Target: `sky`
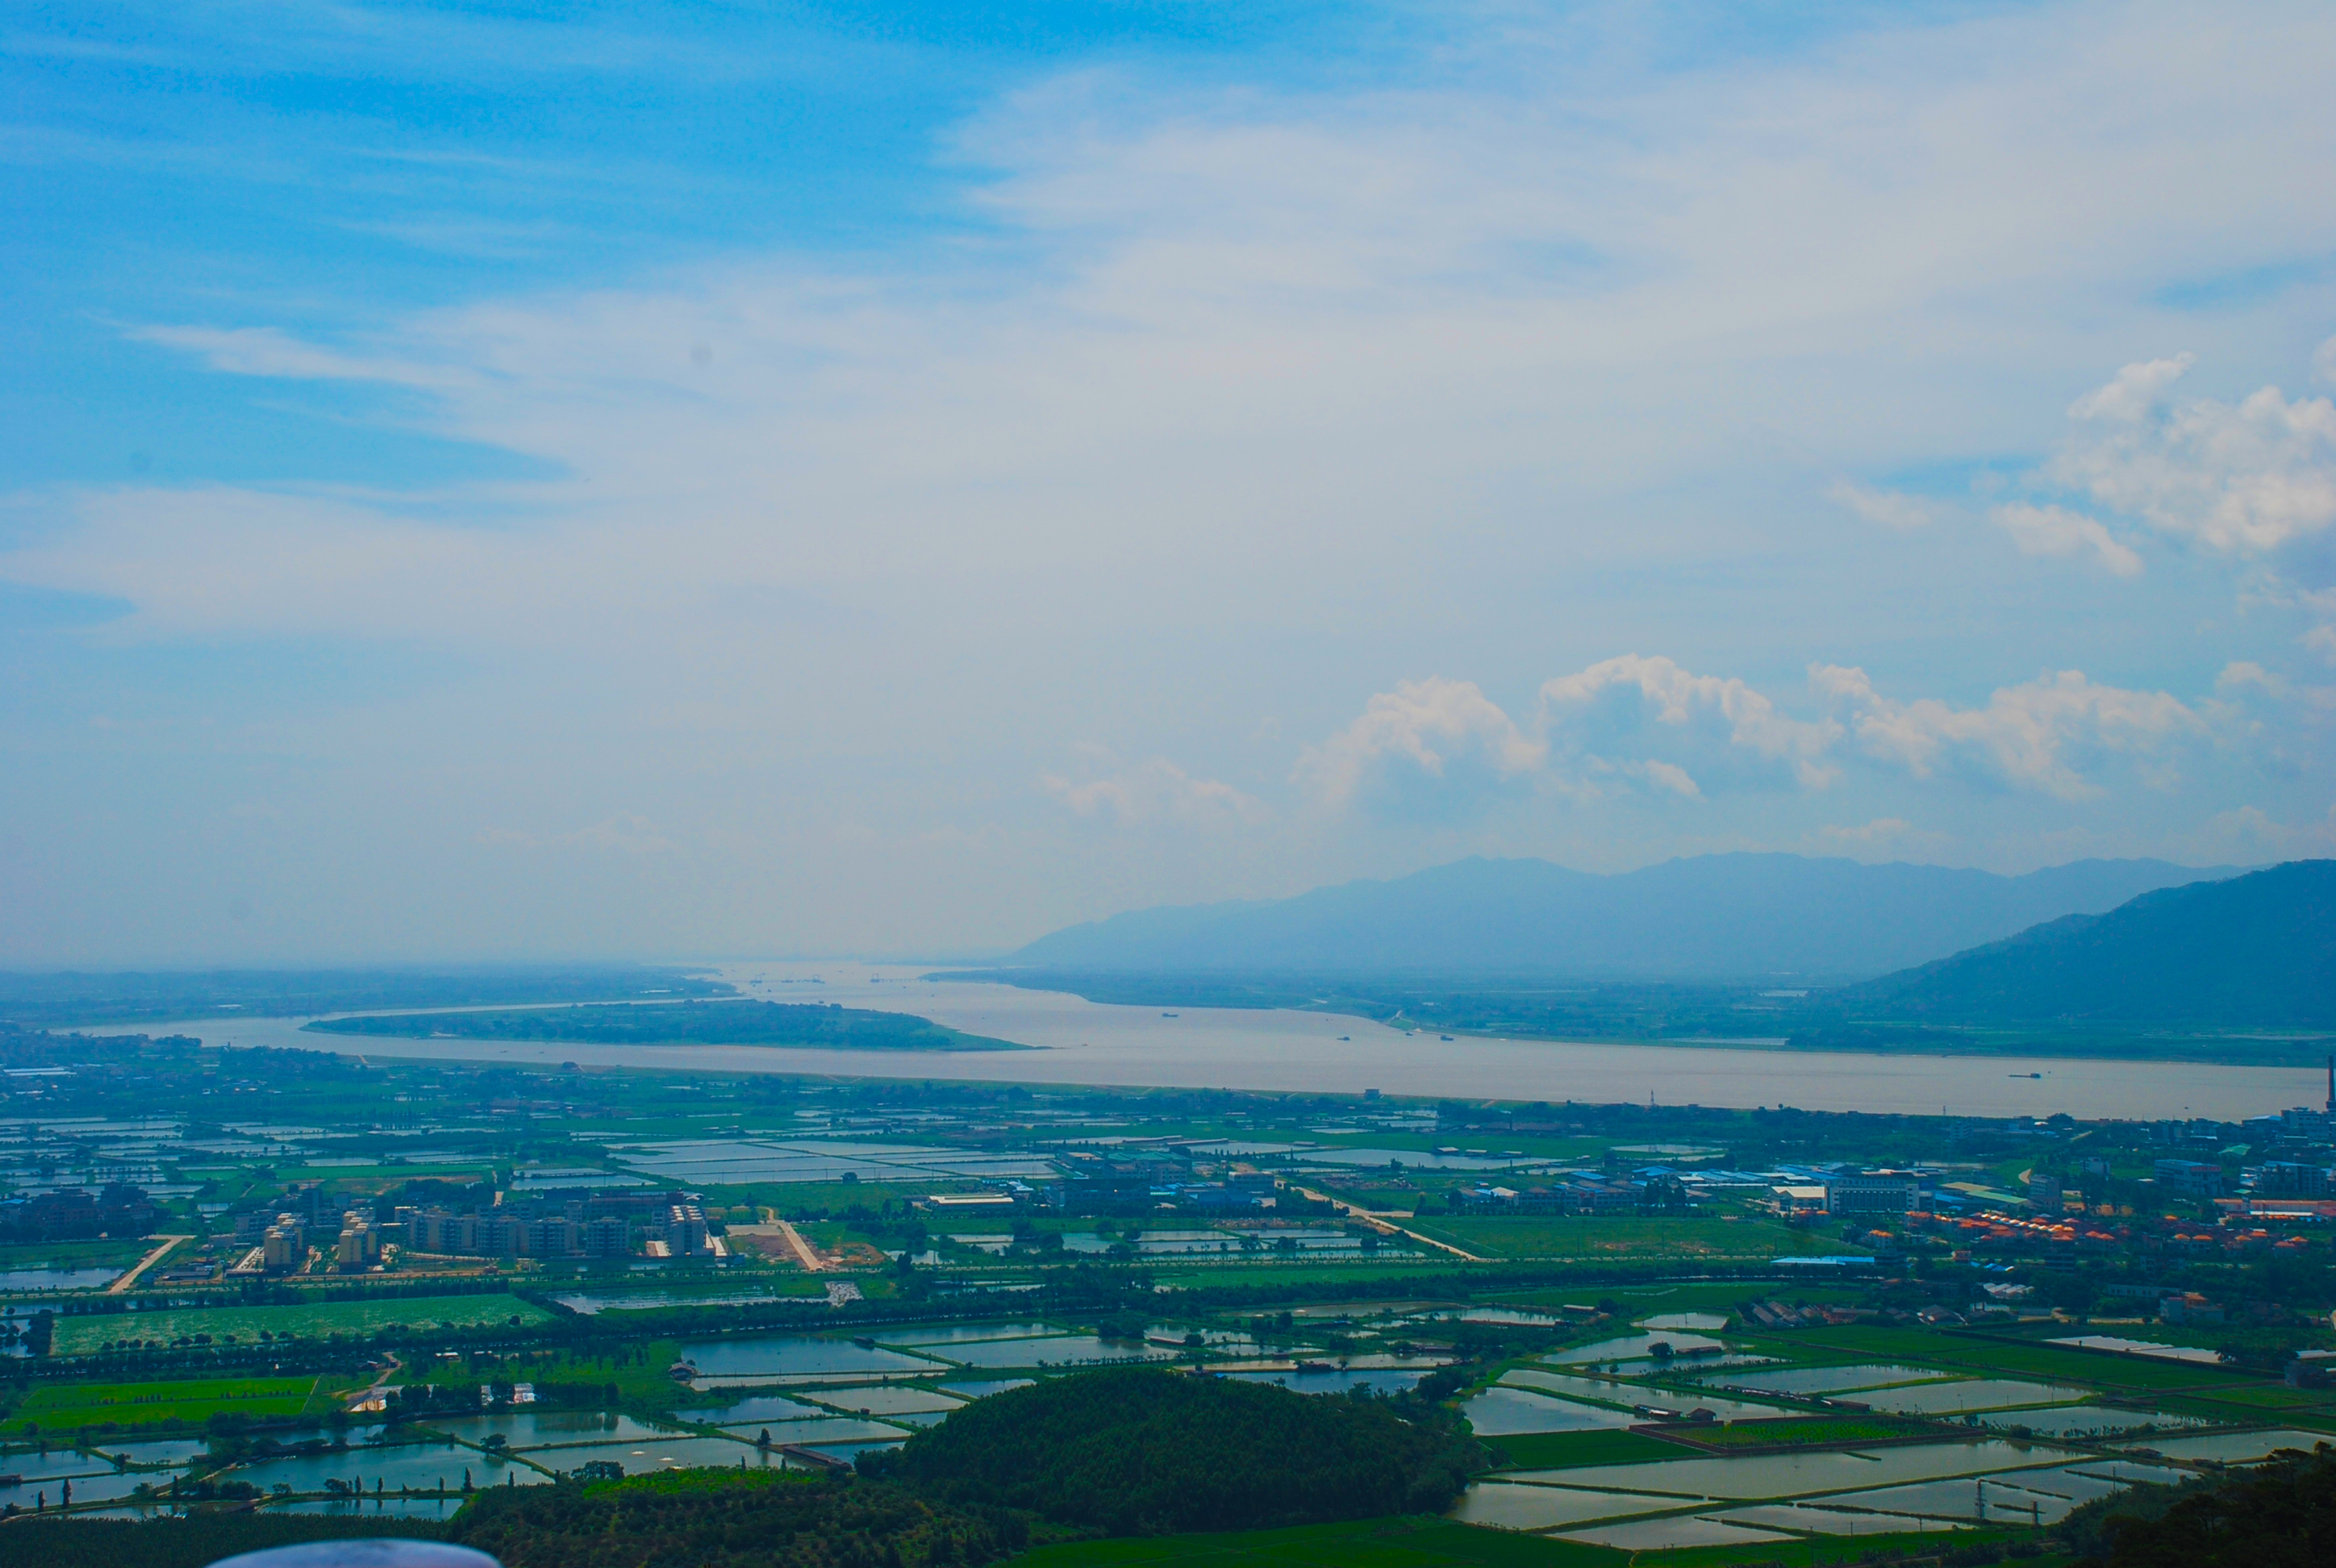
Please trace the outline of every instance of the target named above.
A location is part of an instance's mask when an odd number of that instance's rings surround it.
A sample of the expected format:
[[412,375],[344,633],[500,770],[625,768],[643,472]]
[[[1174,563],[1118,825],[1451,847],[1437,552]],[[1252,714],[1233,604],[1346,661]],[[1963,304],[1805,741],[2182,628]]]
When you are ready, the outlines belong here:
[[2321,4],[1627,5],[1260,3],[463,5],[127,0],[10,9],[0,36],[0,966],[37,967],[992,952],[1124,908],[1289,893],[1490,853],[1614,872],[1679,855],[1754,849],[2022,871],[2092,855],[2243,865],[2336,852],[2336,8]]

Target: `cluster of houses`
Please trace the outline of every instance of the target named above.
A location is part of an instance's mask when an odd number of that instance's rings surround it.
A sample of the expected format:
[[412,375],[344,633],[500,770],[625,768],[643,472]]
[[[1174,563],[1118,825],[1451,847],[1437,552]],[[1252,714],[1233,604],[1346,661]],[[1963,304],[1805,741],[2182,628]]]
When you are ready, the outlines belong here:
[[433,1257],[462,1259],[611,1259],[630,1257],[711,1258],[727,1255],[723,1240],[711,1234],[704,1210],[687,1193],[621,1191],[551,1196],[498,1192],[483,1202],[464,1205],[394,1205],[385,1214],[374,1203],[328,1194],[321,1183],[307,1183],[236,1218],[235,1240],[248,1249],[230,1272],[240,1275],[305,1271],[324,1264],[339,1272],[359,1272],[382,1266],[385,1249],[394,1248],[406,1259]]

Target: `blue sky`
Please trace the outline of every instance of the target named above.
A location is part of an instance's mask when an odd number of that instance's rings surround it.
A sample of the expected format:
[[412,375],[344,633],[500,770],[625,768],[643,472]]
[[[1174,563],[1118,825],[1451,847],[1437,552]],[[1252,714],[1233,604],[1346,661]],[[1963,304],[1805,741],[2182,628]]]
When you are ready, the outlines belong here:
[[1772,5],[331,6],[283,4],[49,6],[0,23],[0,963],[980,950],[1130,905],[1270,894],[1484,852],[1601,868],[1739,847],[2022,868],[2096,853],[2238,864],[2336,850],[2336,409],[2335,15],[2314,5]]

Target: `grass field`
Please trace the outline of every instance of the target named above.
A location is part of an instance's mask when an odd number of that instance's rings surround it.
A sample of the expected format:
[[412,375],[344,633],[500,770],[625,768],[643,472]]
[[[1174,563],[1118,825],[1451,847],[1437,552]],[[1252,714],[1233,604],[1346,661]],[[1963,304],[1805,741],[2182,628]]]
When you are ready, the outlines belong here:
[[1317,1563],[1337,1568],[1622,1568],[1630,1559],[1624,1552],[1511,1532],[1476,1528],[1432,1518],[1400,1517],[1269,1531],[1076,1542],[1039,1547],[1017,1560],[1017,1568],[1297,1568]]
[[[1910,1551],[1933,1555],[1942,1544],[1938,1535],[1863,1535],[1853,1538],[1784,1539],[1747,1545],[1630,1553],[1513,1531],[1473,1527],[1436,1519],[1406,1517],[1256,1532],[1066,1543],[1039,1547],[1016,1561],[1018,1568],[1621,1568],[1632,1563],[1670,1568],[1708,1568],[1753,1563],[1785,1568],[1815,1568],[1874,1553]],[[1957,1532],[1954,1547],[2013,1540],[2022,1533],[1997,1530]],[[2056,1568],[2065,1558],[2042,1556],[2023,1560],[2029,1568]]]
[[546,1320],[551,1314],[530,1303],[503,1293],[259,1307],[174,1310],[60,1317],[55,1323],[54,1354],[87,1355],[107,1342],[122,1339],[172,1340],[183,1336],[208,1335],[215,1341],[253,1342],[263,1332],[316,1339],[335,1335],[368,1336],[394,1325],[411,1327],[503,1323],[516,1316],[524,1325]]
[[1728,1448],[1760,1446],[1779,1444],[1811,1445],[1881,1441],[1908,1437],[1922,1430],[1910,1424],[1880,1418],[1818,1417],[1767,1420],[1743,1420],[1689,1433],[1698,1442]]
[[0,1430],[21,1434],[33,1425],[44,1433],[57,1433],[105,1423],[124,1427],[175,1421],[197,1426],[217,1413],[230,1412],[257,1417],[283,1417],[301,1414],[320,1381],[315,1377],[202,1379],[145,1383],[37,1388],[0,1426]]
[[145,1239],[63,1241],[30,1243],[0,1245],[0,1271],[49,1268],[75,1269],[115,1265],[128,1267],[145,1254],[155,1243]]
[[478,1182],[492,1180],[492,1168],[490,1161],[477,1164],[301,1167],[289,1165],[276,1167],[272,1174],[278,1183],[321,1180],[334,1183],[336,1190],[346,1187],[383,1188],[400,1185],[408,1180],[425,1179],[462,1182]]
[[1707,1217],[1523,1216],[1492,1218],[1439,1216],[1410,1222],[1409,1228],[1482,1256],[1599,1260],[1616,1258],[1722,1258],[1762,1260],[1780,1255],[1817,1254],[1840,1251],[1839,1242],[1766,1220]]
[[1556,1469],[1648,1460],[1666,1460],[1691,1456],[1688,1449],[1628,1430],[1599,1429],[1574,1432],[1506,1436],[1481,1440],[1505,1456],[1509,1467],[1522,1469]]

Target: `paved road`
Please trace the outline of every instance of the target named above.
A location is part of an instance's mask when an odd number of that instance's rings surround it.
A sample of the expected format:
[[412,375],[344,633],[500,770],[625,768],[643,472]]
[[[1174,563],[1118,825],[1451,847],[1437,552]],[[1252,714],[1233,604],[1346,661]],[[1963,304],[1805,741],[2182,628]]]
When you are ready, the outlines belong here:
[[138,1264],[108,1287],[108,1294],[122,1294],[132,1289],[139,1278],[180,1243],[195,1240],[192,1235],[170,1235],[158,1238],[160,1243],[141,1260]]

